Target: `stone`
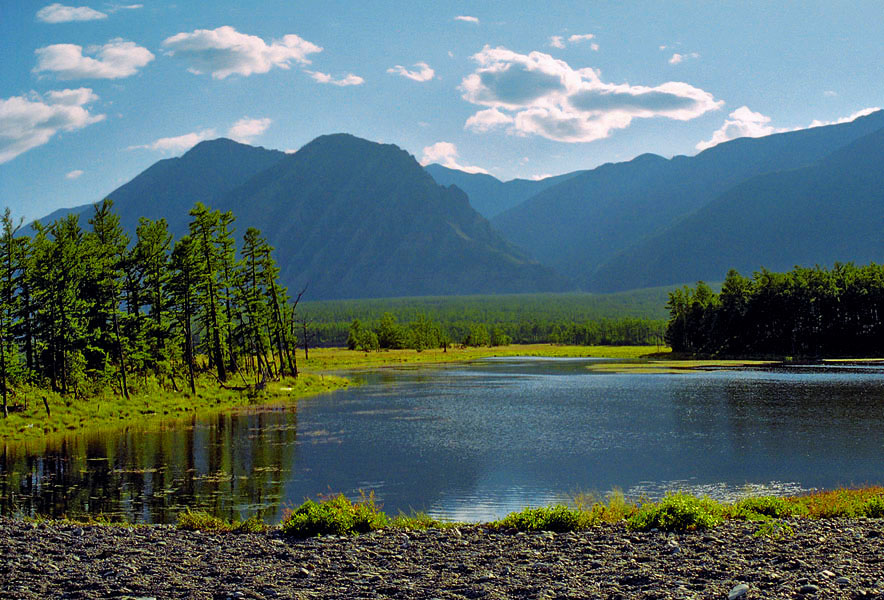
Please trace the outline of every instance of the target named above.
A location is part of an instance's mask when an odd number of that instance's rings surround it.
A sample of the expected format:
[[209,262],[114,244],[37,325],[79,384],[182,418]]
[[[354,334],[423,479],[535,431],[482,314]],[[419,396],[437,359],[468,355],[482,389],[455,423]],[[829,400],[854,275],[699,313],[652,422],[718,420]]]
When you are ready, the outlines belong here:
[[807,583],[803,585],[799,588],[799,594],[805,595],[809,595],[816,594],[821,590],[817,585]]
[[747,597],[750,587],[746,584],[739,584],[731,589],[728,595],[728,600],[736,600]]

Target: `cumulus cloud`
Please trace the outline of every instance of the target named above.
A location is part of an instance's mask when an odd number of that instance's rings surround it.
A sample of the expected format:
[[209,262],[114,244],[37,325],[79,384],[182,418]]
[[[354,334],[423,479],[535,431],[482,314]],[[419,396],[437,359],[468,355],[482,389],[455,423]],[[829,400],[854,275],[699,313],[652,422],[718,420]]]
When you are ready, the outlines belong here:
[[58,23],[78,21],[83,21],[98,20],[107,18],[106,14],[88,7],[77,7],[65,6],[59,3],[54,3],[39,10],[36,14],[37,19],[46,23]]
[[836,91],[831,90],[827,90],[822,93],[826,97],[835,97],[838,95]]
[[85,107],[99,98],[88,88],[51,91],[43,95],[32,92],[27,96],[14,96],[7,99],[0,98],[0,165],[29,150],[47,143],[58,131],[74,131],[103,120],[106,116],[102,114],[93,114]]
[[232,139],[244,143],[250,143],[254,138],[259,136],[265,132],[272,122],[270,118],[253,119],[245,117],[234,123],[229,129],[227,135]]
[[446,167],[470,173],[483,173],[487,175],[488,171],[478,166],[467,166],[459,164],[457,160],[459,155],[455,144],[442,141],[423,148],[423,154],[420,163],[425,166],[432,163],[439,163]]
[[418,69],[411,71],[400,65],[395,65],[394,67],[387,69],[387,73],[397,74],[415,81],[422,82],[430,81],[434,78],[435,74],[434,70],[425,62],[419,62],[412,65]]
[[486,132],[496,127],[513,123],[514,119],[510,116],[494,108],[490,108],[476,113],[467,119],[464,128],[478,132]]
[[563,36],[550,36],[549,46],[561,49],[565,48],[565,44],[563,40]]
[[851,115],[830,121],[814,120],[806,127],[797,127],[787,128],[775,127],[770,124],[771,118],[760,113],[752,111],[745,105],[730,113],[729,117],[719,129],[714,132],[710,140],[700,142],[694,147],[701,151],[721,143],[742,137],[760,137],[772,134],[830,125],[846,123],[875,112],[882,109],[878,107],[870,107],[855,112]]
[[462,97],[469,102],[496,110],[498,114],[480,111],[468,119],[466,126],[477,131],[487,131],[493,127],[510,124],[508,132],[519,135],[537,135],[562,142],[587,142],[607,137],[613,130],[628,127],[634,118],[664,117],[677,120],[690,120],[724,105],[707,92],[683,82],[669,82],[653,87],[606,83],[601,80],[598,72],[590,68],[574,69],[565,62],[542,52],[532,52],[526,56],[501,47],[493,48],[487,47],[472,57],[480,66],[461,82]]
[[85,52],[96,57],[86,56],[82,47],[74,44],[56,44],[37,49],[35,53],[38,58],[33,73],[50,72],[60,79],[65,80],[89,78],[96,79],[117,79],[131,76],[154,59],[154,55],[145,48],[138,46],[133,42],[117,38],[102,46],[89,46]]
[[198,132],[193,132],[173,137],[160,138],[149,144],[132,146],[128,147],[127,150],[143,149],[167,152],[179,152],[189,149],[202,141],[216,137],[215,129],[205,129]]
[[360,85],[364,83],[364,79],[361,77],[351,73],[340,79],[335,79],[329,74],[316,71],[307,71],[313,79],[320,83],[326,84],[330,84],[342,87]]
[[[595,38],[594,34],[572,34],[567,39],[567,43],[574,44],[578,44]],[[564,36],[556,35],[554,36],[550,36],[549,46],[561,49],[566,48],[566,39]],[[600,46],[596,43],[592,43],[590,46],[593,51],[598,51]]]
[[464,15],[460,15],[455,17],[455,20],[460,21],[468,22],[477,24],[479,23],[479,19],[477,17]]
[[697,59],[700,55],[695,52],[684,54],[674,53],[669,60],[669,64],[674,65],[678,64],[688,59]]
[[195,74],[211,73],[214,79],[223,79],[234,74],[248,76],[257,73],[265,73],[274,67],[289,69],[292,63],[309,64],[308,54],[322,52],[322,48],[293,34],[286,35],[280,40],[273,40],[269,45],[259,37],[241,33],[229,26],[223,26],[212,30],[199,29],[189,33],[182,32],[165,39],[162,43],[169,55],[183,59],[190,64],[188,70]]
[[770,125],[771,118],[758,112],[754,112],[744,105],[729,114],[729,117],[719,129],[714,132],[710,140],[699,142],[695,147],[701,151],[726,141],[742,137],[760,137],[787,130],[776,128]]
[[65,175],[65,179],[73,180],[78,178],[85,173],[84,172],[83,170],[74,170],[69,172]]

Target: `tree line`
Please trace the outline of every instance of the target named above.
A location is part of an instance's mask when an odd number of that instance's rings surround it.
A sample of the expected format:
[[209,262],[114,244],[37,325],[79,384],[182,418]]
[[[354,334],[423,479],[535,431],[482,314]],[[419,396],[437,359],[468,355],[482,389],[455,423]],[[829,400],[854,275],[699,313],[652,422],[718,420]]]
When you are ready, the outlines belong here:
[[210,372],[222,384],[236,374],[244,385],[261,385],[269,378],[297,376],[295,307],[285,287],[280,285],[272,248],[257,229],[247,228],[237,257],[233,213],[211,210],[198,202],[190,212],[189,233],[174,242],[165,220],[139,220],[134,243],[121,226],[110,198],[96,204],[87,228],[80,227],[79,216],[74,213],[48,224],[33,223],[33,235],[23,235],[7,207],[0,228],[0,387],[5,415],[9,394],[17,384],[28,383],[51,389],[69,397],[81,397],[109,387],[128,397],[133,381],[153,377],[168,389],[188,388],[196,393],[196,371]]
[[884,267],[873,263],[863,266],[836,263],[832,269],[796,267],[787,273],[776,273],[763,269],[750,279],[733,270],[729,271],[718,295],[702,281],[693,288],[685,286],[670,293],[667,307],[671,315],[666,330],[666,339],[673,351],[716,356],[768,355],[813,357],[828,356],[880,356],[884,348]]
[[337,322],[311,324],[311,338],[314,345],[342,345],[343,338],[350,349],[370,350],[408,348],[420,350],[430,348],[446,348],[452,344],[473,347],[515,344],[548,343],[578,345],[656,345],[663,344],[665,321],[639,318],[603,319],[582,322],[564,321],[552,321],[543,319],[495,322],[457,321],[440,322],[421,312],[410,322],[400,324],[395,314],[387,312],[378,321],[364,321],[357,318],[348,324]]

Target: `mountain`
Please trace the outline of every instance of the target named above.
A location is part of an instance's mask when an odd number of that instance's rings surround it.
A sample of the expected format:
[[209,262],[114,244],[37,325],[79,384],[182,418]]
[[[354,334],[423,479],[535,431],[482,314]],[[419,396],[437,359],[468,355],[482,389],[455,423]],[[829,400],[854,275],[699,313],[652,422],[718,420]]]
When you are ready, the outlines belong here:
[[[222,138],[199,143],[180,157],[160,160],[128,182],[105,196],[114,200],[114,211],[120,215],[121,224],[133,236],[141,216],[153,219],[165,218],[177,236],[187,231],[188,212],[198,200],[211,207],[216,205],[221,198],[252,177],[280,161],[286,154],[280,151],[255,147]],[[81,226],[86,227],[92,212],[92,204],[68,209],[61,209],[39,220],[44,223],[49,223],[72,212],[81,214]]]
[[796,169],[815,163],[838,149],[884,126],[884,111],[879,111],[849,123],[820,127],[756,138],[742,138],[718,145],[692,157],[679,156],[669,159],[647,154],[625,163],[607,164],[554,185],[494,218],[492,223],[506,238],[525,249],[542,262],[575,279],[580,287],[594,291],[621,287],[615,282],[628,277],[605,270],[612,278],[608,282],[595,273],[601,266],[643,239],[666,229],[679,219],[701,208],[731,188],[753,177],[767,173]]
[[276,248],[283,281],[293,288],[308,285],[310,299],[466,294],[565,290],[565,281],[493,232],[489,222],[471,208],[466,194],[455,186],[440,187],[412,156],[394,145],[377,144],[345,134],[321,136],[232,191],[216,207],[235,210],[239,227],[258,226]]
[[[309,285],[308,298],[313,299],[561,291],[570,287],[564,279],[503,239],[480,214],[471,208],[466,194],[457,187],[440,187],[410,154],[392,145],[381,145],[344,134],[319,137],[292,155],[220,139],[202,142],[179,158],[161,160],[109,195],[123,225],[133,238],[139,217],[165,218],[176,238],[188,232],[189,211],[198,200],[214,209],[234,211],[238,239],[248,227],[259,228],[275,249],[282,281],[292,289]],[[54,212],[53,217],[79,211],[84,229],[92,212],[92,205]]]
[[446,186],[455,185],[466,192],[474,209],[488,219],[493,217],[519,204],[547,188],[576,175],[581,171],[535,180],[516,179],[504,182],[488,174],[466,172],[448,168],[438,164],[429,164],[425,168],[438,184]]
[[666,230],[608,261],[595,273],[590,285],[595,289],[609,291],[704,280],[721,281],[730,267],[746,275],[765,267],[774,271],[786,271],[795,266],[831,265],[835,262],[880,263],[884,257],[884,137],[883,128],[855,141],[808,167],[756,176],[732,188],[713,201]]

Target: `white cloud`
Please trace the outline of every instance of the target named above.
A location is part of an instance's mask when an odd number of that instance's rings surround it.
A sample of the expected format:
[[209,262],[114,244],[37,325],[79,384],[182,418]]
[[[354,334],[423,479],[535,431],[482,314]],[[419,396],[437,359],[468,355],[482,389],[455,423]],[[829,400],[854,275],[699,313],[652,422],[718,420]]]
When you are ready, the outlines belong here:
[[307,71],[313,79],[320,83],[326,84],[330,84],[342,87],[360,85],[364,83],[364,79],[361,77],[351,73],[346,75],[344,78],[335,80],[331,75],[316,71]]
[[114,5],[107,9],[111,14],[120,10],[134,10],[143,8],[143,4],[132,4],[130,5]]
[[83,21],[98,20],[107,18],[106,14],[88,7],[75,7],[65,6],[59,3],[54,3],[39,10],[36,14],[37,19],[46,23],[58,23],[78,21]]
[[760,137],[783,131],[786,129],[778,129],[770,125],[771,118],[760,113],[751,111],[748,107],[744,105],[729,114],[729,117],[719,129],[714,132],[710,140],[699,142],[695,147],[701,151],[727,141],[742,137]]
[[598,43],[593,42],[590,46],[591,50],[594,51],[599,51],[600,47]]
[[568,41],[571,43],[578,43],[590,40],[595,38],[594,34],[576,34],[569,36]]
[[455,20],[460,21],[468,22],[472,23],[479,24],[479,19],[473,16],[461,15],[455,17]]
[[552,174],[544,173],[540,174],[536,174],[529,177],[529,179],[535,181],[539,181],[553,176]]
[[395,65],[394,67],[387,69],[388,73],[398,74],[404,77],[420,82],[424,82],[432,80],[434,78],[435,74],[434,70],[425,62],[419,62],[412,65],[418,69],[411,71],[400,65]]
[[443,141],[423,148],[423,154],[420,163],[425,166],[431,163],[439,163],[446,167],[470,173],[483,173],[487,175],[488,171],[480,167],[474,166],[466,166],[462,165],[457,162],[458,152],[455,144]]
[[809,128],[850,122],[860,117],[865,116],[878,111],[881,110],[881,107],[870,107],[855,112],[846,117],[843,117],[833,121],[829,121],[813,120],[808,127]]
[[69,172],[65,175],[65,179],[73,180],[78,178],[85,173],[84,172],[83,170],[74,170]]
[[259,136],[265,132],[272,122],[270,118],[252,119],[245,117],[235,122],[229,129],[227,135],[232,139],[244,143],[250,143],[254,138]]
[[212,30],[199,29],[189,33],[179,33],[164,40],[162,44],[167,50],[169,55],[181,58],[190,64],[189,71],[195,74],[211,73],[214,79],[223,79],[233,74],[248,76],[255,73],[265,73],[274,67],[289,69],[293,61],[302,64],[309,64],[308,54],[321,52],[322,48],[293,34],[286,35],[280,40],[275,40],[269,45],[259,37],[238,32],[231,26],[223,26]]
[[490,108],[476,113],[467,119],[464,128],[483,133],[488,131],[496,127],[513,123],[514,119],[510,116],[503,113],[495,108]]
[[674,53],[668,62],[672,65],[678,64],[688,59],[697,59],[700,55],[695,52],[684,54]]
[[700,142],[694,147],[701,151],[727,141],[742,137],[760,137],[772,134],[850,122],[858,118],[882,109],[878,107],[870,107],[855,112],[849,116],[830,121],[813,120],[807,127],[782,128],[770,125],[771,118],[760,113],[751,111],[747,106],[743,106],[730,113],[729,117],[719,129],[714,132],[710,140]]
[[47,92],[42,96],[33,91],[27,96],[14,96],[7,99],[0,99],[0,165],[29,150],[47,143],[58,131],[74,131],[103,120],[106,116],[91,114],[85,106],[99,98],[88,87]]
[[836,92],[832,90],[827,90],[823,92],[823,95],[827,97],[834,97],[838,96],[837,92]]
[[479,65],[476,71],[463,79],[460,88],[463,98],[472,103],[494,109],[505,118],[481,110],[467,120],[469,128],[481,131],[489,130],[493,120],[498,125],[507,124],[506,118],[513,120],[508,132],[518,135],[537,135],[562,142],[587,142],[607,137],[612,130],[628,127],[634,118],[664,117],[677,120],[690,120],[724,105],[707,92],[683,82],[669,82],[653,87],[606,83],[601,80],[598,72],[590,68],[574,69],[564,62],[540,51],[522,55],[502,47],[492,48],[485,46],[482,51],[472,57]]
[[38,58],[33,73],[51,72],[59,79],[65,80],[86,78],[103,79],[116,79],[132,76],[141,68],[153,60],[154,56],[150,51],[132,42],[117,38],[102,46],[90,46],[85,51],[97,57],[85,56],[82,46],[71,44],[56,44],[37,49],[35,53]]
[[565,48],[565,44],[562,36],[550,36],[549,46],[561,49]]
[[215,129],[206,129],[201,131],[188,133],[180,136],[161,138],[149,144],[132,146],[126,148],[129,150],[140,149],[144,149],[167,152],[179,152],[189,149],[202,141],[216,137]]

